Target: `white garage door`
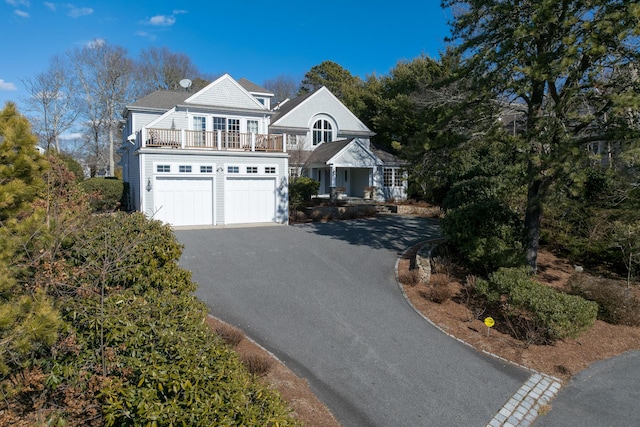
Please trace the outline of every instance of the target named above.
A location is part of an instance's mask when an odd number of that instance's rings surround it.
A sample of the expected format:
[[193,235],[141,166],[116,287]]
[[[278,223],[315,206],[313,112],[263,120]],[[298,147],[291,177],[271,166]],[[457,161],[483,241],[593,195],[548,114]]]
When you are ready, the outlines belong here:
[[248,223],[271,222],[275,222],[275,210],[276,202],[275,179],[271,178],[227,178],[225,184],[225,224],[242,223]]
[[196,178],[156,177],[154,193],[154,218],[161,220],[175,226],[194,225],[213,225],[213,178]]

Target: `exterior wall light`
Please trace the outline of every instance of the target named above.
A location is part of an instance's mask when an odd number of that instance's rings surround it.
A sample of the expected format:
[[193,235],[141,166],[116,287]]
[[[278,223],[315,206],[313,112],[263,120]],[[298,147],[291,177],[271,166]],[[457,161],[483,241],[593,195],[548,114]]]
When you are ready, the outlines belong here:
[[152,189],[152,185],[150,180],[149,178],[146,186],[146,189],[149,193]]

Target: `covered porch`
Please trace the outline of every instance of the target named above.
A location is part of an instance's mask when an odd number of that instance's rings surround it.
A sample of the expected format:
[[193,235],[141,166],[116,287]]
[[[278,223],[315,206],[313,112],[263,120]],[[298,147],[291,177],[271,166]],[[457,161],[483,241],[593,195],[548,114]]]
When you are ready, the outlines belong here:
[[324,143],[315,150],[308,159],[306,166],[306,175],[320,182],[319,194],[338,199],[343,199],[351,197],[366,199],[376,199],[378,194],[375,188],[378,184],[379,171],[383,163],[369,148],[369,143],[356,138],[353,139]]
[[339,198],[352,198],[369,199],[373,198],[373,194],[372,189],[374,185],[374,180],[375,168],[341,167],[333,165],[329,165],[324,167],[310,168],[310,176],[320,183],[319,196],[328,198],[332,196]]

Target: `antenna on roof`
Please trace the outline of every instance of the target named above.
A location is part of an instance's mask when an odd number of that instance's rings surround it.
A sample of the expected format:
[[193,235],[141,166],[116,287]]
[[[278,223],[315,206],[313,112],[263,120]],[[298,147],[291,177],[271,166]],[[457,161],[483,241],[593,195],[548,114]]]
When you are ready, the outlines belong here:
[[179,83],[181,87],[188,90],[189,86],[190,88],[192,84],[192,81],[189,79],[181,79]]

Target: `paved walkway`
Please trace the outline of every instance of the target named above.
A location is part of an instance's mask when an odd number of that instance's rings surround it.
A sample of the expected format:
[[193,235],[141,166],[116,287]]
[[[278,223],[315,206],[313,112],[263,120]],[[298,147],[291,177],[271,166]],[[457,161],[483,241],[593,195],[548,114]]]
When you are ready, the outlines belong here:
[[[485,355],[445,335],[415,312],[402,296],[395,279],[395,261],[402,252],[418,242],[438,236],[436,222],[421,218],[394,216],[382,216],[375,219],[292,226],[249,228],[225,228],[176,231],[178,238],[186,247],[180,264],[193,272],[193,279],[200,284],[197,294],[210,308],[212,314],[245,330],[250,336],[277,356],[298,375],[308,380],[313,391],[326,404],[344,426],[489,426],[531,425],[541,404],[551,400],[561,385],[552,378],[535,374],[504,361]],[[546,415],[545,422],[553,420]]]

